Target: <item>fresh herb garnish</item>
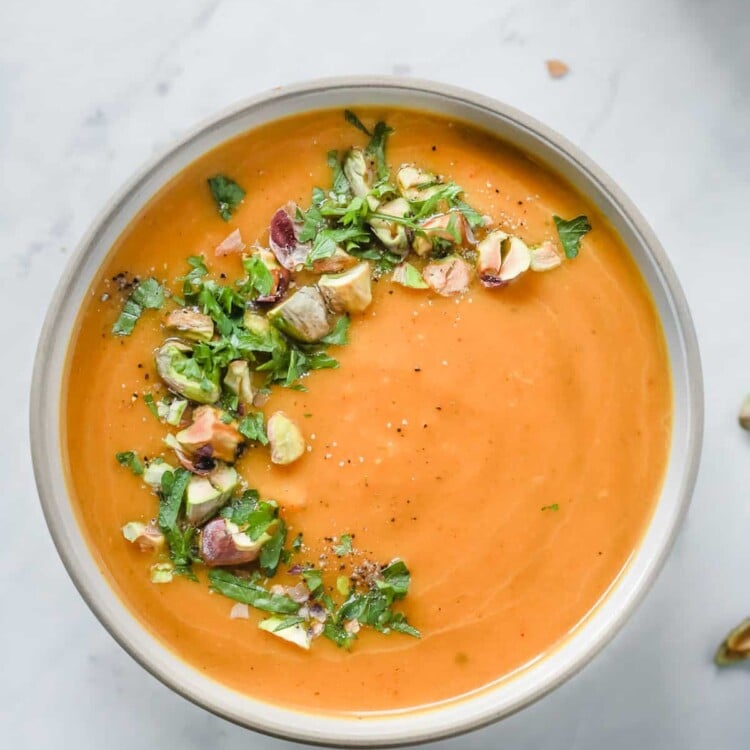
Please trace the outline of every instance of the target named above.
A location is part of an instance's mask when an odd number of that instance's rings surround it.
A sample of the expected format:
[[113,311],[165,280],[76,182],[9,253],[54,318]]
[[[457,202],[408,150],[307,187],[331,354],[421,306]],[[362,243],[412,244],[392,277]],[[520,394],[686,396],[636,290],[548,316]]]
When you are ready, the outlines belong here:
[[344,111],[344,117],[347,122],[355,127],[368,136],[372,136],[373,135],[360,120],[355,113],[350,110],[346,109]]
[[155,278],[149,278],[139,283],[124,304],[120,315],[113,326],[112,333],[121,336],[129,336],[133,331],[137,322],[145,309],[158,309],[162,307],[164,300],[164,289]]
[[279,564],[286,540],[286,525],[283,519],[278,519],[270,539],[262,546],[259,561],[261,570],[267,577],[271,577],[275,574]]
[[284,594],[273,594],[251,579],[241,577],[223,569],[215,569],[208,572],[208,577],[211,588],[227,597],[261,610],[279,614],[297,614],[300,605]]
[[158,419],[160,418],[157,406],[151,393],[146,393],[143,397],[144,402],[153,415]]
[[542,506],[541,509],[543,511],[548,511],[546,510],[554,511],[558,511],[559,509],[559,504],[557,503],[553,503],[553,504]]
[[264,416],[262,412],[255,412],[245,416],[238,424],[238,429],[243,436],[252,441],[257,441],[266,446],[269,442],[267,436],[264,421]]
[[339,540],[339,544],[333,546],[334,555],[335,554],[340,557],[352,553],[352,536],[349,534],[342,534]]
[[139,476],[144,473],[144,466],[134,451],[117,452],[115,455],[116,460],[122,465],[130,469],[134,475]]
[[585,215],[580,215],[570,220],[565,220],[555,214],[553,218],[559,238],[566,256],[569,259],[575,258],[578,254],[582,237],[590,231],[592,227],[588,219]]
[[336,322],[331,332],[322,338],[321,342],[331,345],[344,345],[348,344],[348,334],[350,323],[350,318],[346,315],[342,315]]
[[270,272],[259,256],[249,256],[242,259],[243,266],[248,278],[239,284],[239,289],[251,299],[269,294],[273,288],[274,280]]
[[211,194],[217,206],[218,211],[222,219],[228,223],[234,210],[243,200],[246,193],[235,181],[223,175],[215,175],[207,180]]
[[166,471],[162,476],[158,520],[158,524],[162,531],[168,531],[176,529],[184,495],[191,476],[190,472],[179,467],[174,472]]

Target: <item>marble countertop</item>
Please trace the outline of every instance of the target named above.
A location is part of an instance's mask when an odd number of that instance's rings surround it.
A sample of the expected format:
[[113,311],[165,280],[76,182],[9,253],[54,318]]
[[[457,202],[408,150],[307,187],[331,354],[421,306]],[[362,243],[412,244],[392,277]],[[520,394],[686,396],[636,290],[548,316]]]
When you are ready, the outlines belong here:
[[[116,645],[78,597],[50,542],[36,498],[28,446],[28,390],[36,340],[48,300],[73,247],[110,194],[156,150],[218,108],[273,86],[315,76],[366,73],[414,75],[461,85],[505,101],[541,119],[585,149],[633,198],[661,238],[683,283],[694,314],[704,361],[707,411],[703,461],[691,511],[670,560],[647,599],[611,645],[575,678],[539,703],[500,724],[438,747],[463,748],[745,748],[750,745],[750,671],[740,668],[719,673],[711,662],[718,638],[750,610],[750,501],[750,439],[735,426],[737,406],[750,386],[750,347],[745,326],[750,318],[750,253],[747,248],[750,97],[750,7],[742,0],[676,0],[497,2],[380,2],[372,9],[342,0],[288,3],[233,0],[103,3],[98,0],[3,0],[0,12],[0,284],[5,310],[0,319],[3,347],[0,466],[5,479],[3,543],[0,547],[0,635],[5,646],[0,673],[0,729],[4,746],[16,748],[98,747],[279,748],[291,745],[245,732],[189,704],[153,679]],[[547,58],[562,58],[572,69],[567,77],[552,81],[543,64]]]

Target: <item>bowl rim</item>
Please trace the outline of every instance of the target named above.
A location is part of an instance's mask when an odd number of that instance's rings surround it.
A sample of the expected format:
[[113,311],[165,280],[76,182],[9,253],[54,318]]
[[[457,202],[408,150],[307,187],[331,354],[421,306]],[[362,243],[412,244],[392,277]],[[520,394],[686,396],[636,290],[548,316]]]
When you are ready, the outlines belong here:
[[[135,660],[160,682],[200,707],[237,724],[278,738],[328,746],[393,746],[434,741],[478,729],[523,709],[561,685],[583,668],[614,638],[650,589],[668,557],[688,509],[697,477],[702,443],[704,415],[703,379],[698,343],[687,300],[664,249],[640,212],[612,179],[574,144],[536,119],[498,100],[452,85],[415,78],[391,76],[348,76],[320,78],[275,88],[233,103],[176,137],[132,175],[97,213],[66,265],[52,297],[40,333],[33,368],[30,397],[30,441],[35,480],[45,520],[61,560],[83,600],[108,632]],[[408,722],[390,734],[379,730],[344,732],[344,723],[355,725],[351,717],[319,717],[328,726],[320,731],[287,727],[232,712],[218,699],[213,700],[179,684],[165,662],[183,661],[146,629],[110,586],[111,593],[132,622],[119,623],[89,591],[90,573],[80,568],[57,520],[61,499],[72,513],[68,487],[56,492],[48,470],[43,437],[49,403],[60,410],[61,382],[49,383],[46,364],[58,325],[56,312],[81,264],[121,205],[132,198],[142,184],[180,151],[210,131],[249,111],[274,102],[343,90],[413,92],[483,111],[491,118],[505,120],[563,156],[576,169],[596,185],[603,196],[631,223],[651,261],[655,264],[673,309],[674,322],[684,351],[688,417],[684,466],[679,487],[676,510],[666,535],[627,599],[610,620],[594,634],[589,647],[546,682],[514,703],[446,722],[429,722],[409,731]],[[125,633],[128,625],[141,629],[161,653],[160,663],[135,649]],[[451,702],[403,712],[408,715],[448,713],[448,705],[471,703],[474,693]],[[360,728],[395,720],[388,714],[355,724]],[[290,720],[315,717],[312,713],[281,708]],[[87,556],[97,569],[96,575],[105,579],[88,547]],[[73,328],[67,326],[63,331],[68,347]],[[489,685],[481,692],[492,693],[498,686]],[[152,191],[141,204],[154,197]],[[213,685],[229,690],[205,677]]]

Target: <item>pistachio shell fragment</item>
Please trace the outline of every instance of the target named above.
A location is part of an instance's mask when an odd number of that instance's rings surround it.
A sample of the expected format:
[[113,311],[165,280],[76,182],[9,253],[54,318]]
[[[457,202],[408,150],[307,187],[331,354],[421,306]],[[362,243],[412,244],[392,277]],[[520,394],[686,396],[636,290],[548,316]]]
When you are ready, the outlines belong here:
[[272,324],[285,334],[297,340],[308,343],[316,342],[329,333],[331,328],[328,312],[324,299],[319,289],[314,286],[304,286],[285,301],[270,310],[267,317]]
[[560,266],[562,262],[562,258],[557,252],[552,242],[546,241],[531,249],[530,269],[535,272],[543,272],[551,270]]
[[182,308],[171,311],[165,319],[165,326],[169,329],[176,332],[183,338],[198,341],[210,341],[214,333],[214,324],[211,318],[195,309],[187,308]]
[[267,419],[267,432],[271,453],[271,461],[276,464],[287,465],[297,460],[304,454],[306,446],[304,438],[298,426],[283,412],[277,411]]
[[238,396],[240,402],[246,404],[251,404],[253,400],[255,393],[252,382],[252,376],[249,367],[248,362],[244,360],[235,360],[229,363],[225,377],[223,382],[231,392]]
[[459,247],[464,247],[473,242],[474,238],[467,220],[460,211],[450,211],[443,214],[439,214],[422,223],[421,227],[426,234],[415,236],[412,247],[417,255],[424,256],[432,250],[434,239],[440,239]]
[[164,537],[157,527],[151,524],[144,524],[140,522],[129,522],[122,527],[122,534],[125,539],[135,545],[141,550],[146,551],[158,551],[163,548],[165,541]]
[[715,663],[719,666],[727,666],[741,661],[750,659],[750,617],[741,622],[738,626],[732,629],[719,647],[715,655]]
[[362,312],[368,307],[372,300],[370,267],[367,262],[363,262],[343,273],[322,276],[318,283],[318,287],[324,298],[329,309],[334,312],[340,312],[357,313]]
[[185,374],[185,370],[190,358],[192,351],[190,347],[178,341],[168,340],[157,352],[155,358],[157,371],[159,375],[171,391],[190,400],[205,404],[215,403],[220,396],[221,390],[218,383],[218,374],[210,377],[206,375],[199,379],[195,379]]
[[741,406],[738,416],[738,420],[739,424],[742,428],[746,430],[750,430],[750,393],[744,400]]
[[208,567],[228,565],[238,565],[254,561],[260,553],[262,547],[271,537],[266,532],[254,541],[236,525],[224,518],[216,518],[205,525],[201,531],[200,544],[200,554],[203,561]]
[[193,456],[211,460],[217,459],[230,463],[234,462],[239,447],[246,441],[239,431],[234,420],[226,421],[225,413],[215,407],[203,406],[195,410],[193,414],[193,423],[188,427],[177,434],[176,439],[182,449]]
[[422,272],[422,276],[429,287],[442,296],[451,296],[465,292],[468,288],[471,280],[471,267],[456,254],[433,262],[425,266]]
[[278,617],[269,617],[259,622],[258,627],[263,631],[268,632],[305,650],[309,650],[311,645],[312,639],[311,635],[303,623],[297,623],[283,628],[279,630],[279,626],[283,623],[283,619]]
[[[405,227],[401,223],[375,218],[369,221],[375,235],[386,248],[392,252],[403,257],[409,252],[409,242]],[[399,218],[406,216],[410,210],[409,202],[403,198],[397,198],[378,207],[378,213]]]

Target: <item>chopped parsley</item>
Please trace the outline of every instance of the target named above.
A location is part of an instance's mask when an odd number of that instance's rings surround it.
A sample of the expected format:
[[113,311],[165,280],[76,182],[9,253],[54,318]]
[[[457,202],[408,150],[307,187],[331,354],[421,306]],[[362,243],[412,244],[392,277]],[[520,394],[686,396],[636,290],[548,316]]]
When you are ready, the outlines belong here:
[[580,215],[570,220],[565,220],[555,214],[553,218],[563,249],[567,258],[572,259],[576,257],[579,251],[582,237],[590,231],[592,227],[588,219],[585,215]]
[[145,309],[160,309],[164,302],[164,289],[155,278],[149,278],[139,283],[125,302],[120,315],[112,327],[112,333],[119,336],[129,336],[133,331],[137,322]]
[[340,557],[351,554],[352,550],[352,536],[349,534],[342,534],[339,540],[339,544],[333,546],[334,555],[335,554]]
[[264,421],[264,416],[262,412],[254,412],[243,417],[238,426],[239,432],[249,440],[259,442],[264,445],[267,445],[269,441],[267,436]]
[[211,589],[232,599],[264,611],[280,614],[296,614],[301,606],[284,594],[272,594],[257,582],[257,579],[241,577],[223,569],[209,570],[208,578]]
[[232,214],[236,208],[243,200],[246,193],[235,181],[223,175],[216,175],[211,177],[207,181],[211,194],[215,202],[220,216],[227,223],[230,219]]
[[541,509],[543,511],[558,511],[559,509],[559,504],[557,503],[553,503],[553,504],[542,506]]
[[134,475],[139,476],[144,473],[144,466],[134,451],[116,452],[115,457],[118,463],[130,469]]

